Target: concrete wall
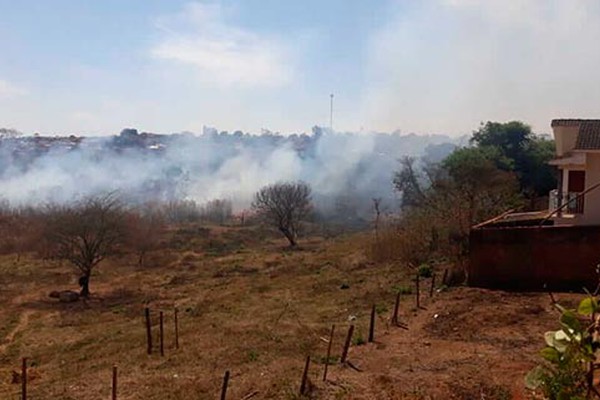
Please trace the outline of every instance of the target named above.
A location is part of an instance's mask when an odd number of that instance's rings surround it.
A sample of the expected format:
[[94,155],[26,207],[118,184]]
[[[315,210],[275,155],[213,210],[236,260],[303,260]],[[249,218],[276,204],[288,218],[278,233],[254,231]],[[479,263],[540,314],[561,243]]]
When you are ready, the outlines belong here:
[[[585,195],[584,213],[581,223],[588,225],[600,225],[600,187],[591,191]],[[586,171],[585,186],[586,190],[592,186],[600,182],[600,153],[588,153],[586,157]]]
[[488,228],[471,230],[470,239],[470,259],[468,275],[468,283],[472,286],[513,290],[544,290],[544,284],[553,289],[570,289],[580,291],[583,285],[594,291],[598,281],[596,267],[600,260],[600,226],[555,226],[551,227]]
[[560,157],[573,150],[575,146],[578,133],[579,130],[579,126],[557,126],[553,128],[553,132],[555,140],[556,146],[556,154]]

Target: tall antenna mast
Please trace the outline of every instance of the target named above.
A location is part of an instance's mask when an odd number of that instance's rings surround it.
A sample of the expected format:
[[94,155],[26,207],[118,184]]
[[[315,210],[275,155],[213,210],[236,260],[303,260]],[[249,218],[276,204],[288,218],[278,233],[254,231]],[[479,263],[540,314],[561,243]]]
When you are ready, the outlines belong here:
[[333,104],[334,94],[330,94],[330,130],[333,131]]

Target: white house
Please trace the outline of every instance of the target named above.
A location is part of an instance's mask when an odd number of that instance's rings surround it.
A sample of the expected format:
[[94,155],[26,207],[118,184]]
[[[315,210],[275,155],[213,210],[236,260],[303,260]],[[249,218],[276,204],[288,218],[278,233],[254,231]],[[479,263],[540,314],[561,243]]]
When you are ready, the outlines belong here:
[[556,144],[556,158],[549,163],[559,168],[559,177],[558,188],[550,194],[550,209],[555,210],[564,204],[564,208],[554,216],[554,225],[600,225],[600,119],[554,119],[551,124]]

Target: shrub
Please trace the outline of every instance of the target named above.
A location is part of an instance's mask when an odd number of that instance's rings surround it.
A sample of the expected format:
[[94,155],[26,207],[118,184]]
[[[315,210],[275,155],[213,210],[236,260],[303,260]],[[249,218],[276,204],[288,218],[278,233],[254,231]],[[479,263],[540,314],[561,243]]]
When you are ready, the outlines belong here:
[[587,394],[596,390],[593,386],[593,380],[596,357],[595,353],[600,346],[600,323],[596,317],[600,309],[597,298],[590,296],[580,302],[577,310],[572,310],[556,305],[561,312],[559,322],[561,327],[559,330],[546,332],[544,336],[546,345],[540,353],[545,361],[530,371],[526,378],[527,387],[534,390],[541,390],[545,397],[551,400],[559,400],[563,399],[580,400],[588,398]]
[[421,264],[418,269],[418,273],[419,277],[426,278],[431,278],[433,273],[433,269],[430,265],[426,264]]

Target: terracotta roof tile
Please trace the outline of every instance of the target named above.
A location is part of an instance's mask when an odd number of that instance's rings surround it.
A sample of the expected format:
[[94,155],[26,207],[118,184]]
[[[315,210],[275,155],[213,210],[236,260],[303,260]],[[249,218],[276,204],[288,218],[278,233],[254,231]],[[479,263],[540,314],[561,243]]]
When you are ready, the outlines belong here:
[[600,150],[600,120],[582,120],[579,125],[579,131],[575,147],[575,149],[580,150]]
[[579,126],[580,123],[586,120],[578,119],[553,119],[551,123],[551,127],[562,126]]

